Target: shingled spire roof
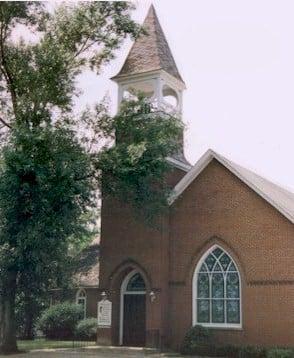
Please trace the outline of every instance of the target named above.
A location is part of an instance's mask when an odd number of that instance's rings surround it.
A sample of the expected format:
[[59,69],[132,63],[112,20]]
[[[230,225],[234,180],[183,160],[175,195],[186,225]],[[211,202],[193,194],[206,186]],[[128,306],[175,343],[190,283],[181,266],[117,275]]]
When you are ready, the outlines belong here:
[[142,35],[135,41],[121,70],[114,78],[147,72],[157,70],[164,70],[171,75],[183,82],[180,74],[178,70],[167,41],[160,24],[153,5],[151,5],[147,15],[143,24],[148,33],[147,35]]

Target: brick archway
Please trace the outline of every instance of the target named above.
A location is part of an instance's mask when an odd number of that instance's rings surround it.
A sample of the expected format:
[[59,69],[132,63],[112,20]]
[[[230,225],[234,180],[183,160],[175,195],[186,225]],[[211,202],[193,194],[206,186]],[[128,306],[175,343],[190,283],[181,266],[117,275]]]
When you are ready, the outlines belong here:
[[146,321],[148,317],[148,309],[149,301],[147,298],[151,290],[151,281],[149,276],[147,272],[138,263],[130,259],[123,262],[115,268],[109,276],[108,281],[108,286],[107,290],[109,293],[110,298],[113,304],[113,314],[112,339],[112,344],[116,345],[120,345],[123,343],[121,337],[121,289],[123,282],[128,275],[132,272],[136,271],[141,275],[144,280],[146,288]]

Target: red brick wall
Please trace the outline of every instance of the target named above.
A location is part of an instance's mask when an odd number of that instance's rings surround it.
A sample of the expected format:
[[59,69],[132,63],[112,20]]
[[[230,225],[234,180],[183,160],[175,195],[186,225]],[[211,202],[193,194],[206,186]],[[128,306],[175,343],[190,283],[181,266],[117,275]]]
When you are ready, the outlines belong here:
[[[152,345],[155,343],[161,345],[165,343],[167,331],[167,325],[166,321],[168,312],[168,308],[166,304],[168,292],[168,252],[169,248],[168,227],[168,217],[159,219],[159,227],[155,228],[148,227],[134,216],[130,209],[114,200],[108,199],[102,201],[100,256],[101,260],[100,265],[100,288],[108,293],[113,303],[113,325],[112,329],[113,343],[118,345],[119,317],[120,289],[121,282],[130,268],[142,268],[146,275],[146,283],[149,288],[147,299],[147,320],[146,324],[147,336],[147,344]],[[172,187],[175,185],[186,172],[176,169],[169,175],[168,180]],[[156,300],[151,304],[149,297],[150,289],[156,293]]]
[[218,243],[232,255],[238,265],[241,274],[242,286],[242,299],[243,327],[240,331],[228,330],[217,330],[217,336],[223,341],[231,343],[274,345],[294,345],[294,313],[293,309],[294,295],[294,226],[275,209],[266,202],[219,163],[214,160],[200,175],[174,204],[171,212],[170,223],[170,280],[183,286],[170,285],[170,296],[172,300],[170,311],[172,316],[170,322],[170,341],[177,346],[192,322],[192,277],[196,264],[204,252],[214,243]]
[[87,318],[94,317],[92,318],[97,318],[97,302],[101,300],[100,291],[98,288],[86,288],[85,290],[87,297],[86,314]]
[[[148,343],[166,344],[177,349],[185,333],[192,323],[192,277],[196,264],[204,252],[214,243],[218,243],[231,254],[239,267],[242,279],[242,300],[243,326],[241,330],[216,330],[216,338],[227,343],[276,345],[294,345],[294,315],[293,311],[294,293],[294,226],[275,209],[216,161],[213,161],[173,204],[169,217],[162,218],[160,229],[149,228],[135,218],[131,210],[109,199],[103,201],[102,214],[100,288],[107,291],[113,299],[113,342],[118,344],[119,304],[119,296],[120,284],[127,270],[133,267],[140,268],[145,276],[149,290],[155,290],[157,298],[152,304],[147,296],[147,337],[151,337]],[[170,179],[176,183],[183,174],[180,170],[176,170]]]

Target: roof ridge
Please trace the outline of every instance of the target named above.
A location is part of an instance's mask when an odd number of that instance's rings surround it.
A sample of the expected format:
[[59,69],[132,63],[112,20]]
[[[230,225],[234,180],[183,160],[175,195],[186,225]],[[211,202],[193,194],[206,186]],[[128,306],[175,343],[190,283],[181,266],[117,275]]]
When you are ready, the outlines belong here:
[[159,49],[160,43],[160,38],[162,38],[168,47],[169,53],[171,56],[170,60],[173,62],[173,66],[174,66],[181,80],[182,80],[181,76],[178,69],[177,65],[171,51],[169,43],[161,25],[154,6],[151,3],[150,10],[151,8],[154,13],[154,17],[153,20],[155,25],[156,25],[156,22],[158,26],[155,26],[155,30],[156,34],[156,40],[158,45],[156,49],[159,57],[161,67],[163,68],[164,66],[162,56],[160,56]]
[[[159,45],[159,40],[157,31],[156,22],[156,18],[158,21],[157,13],[156,13],[154,5],[151,3],[150,7],[148,11],[145,19],[144,22],[144,24],[150,12],[153,11],[154,14],[153,19],[153,24],[155,31],[156,36],[155,41],[156,39],[156,44]],[[161,59],[159,51],[159,47],[157,46],[156,45],[156,50],[159,61],[160,67],[162,66],[161,61]],[[148,30],[146,31],[148,32]],[[148,33],[147,34],[148,37]],[[158,22],[159,24],[159,21]],[[160,27],[160,24],[159,25]]]

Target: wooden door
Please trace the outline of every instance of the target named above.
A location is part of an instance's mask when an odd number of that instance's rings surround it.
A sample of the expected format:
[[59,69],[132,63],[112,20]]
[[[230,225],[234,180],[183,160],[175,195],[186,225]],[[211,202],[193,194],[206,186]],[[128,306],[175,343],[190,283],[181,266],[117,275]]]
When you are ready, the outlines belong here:
[[137,346],[141,347],[145,346],[146,326],[146,294],[124,294],[124,303],[123,336],[123,345],[128,346]]

